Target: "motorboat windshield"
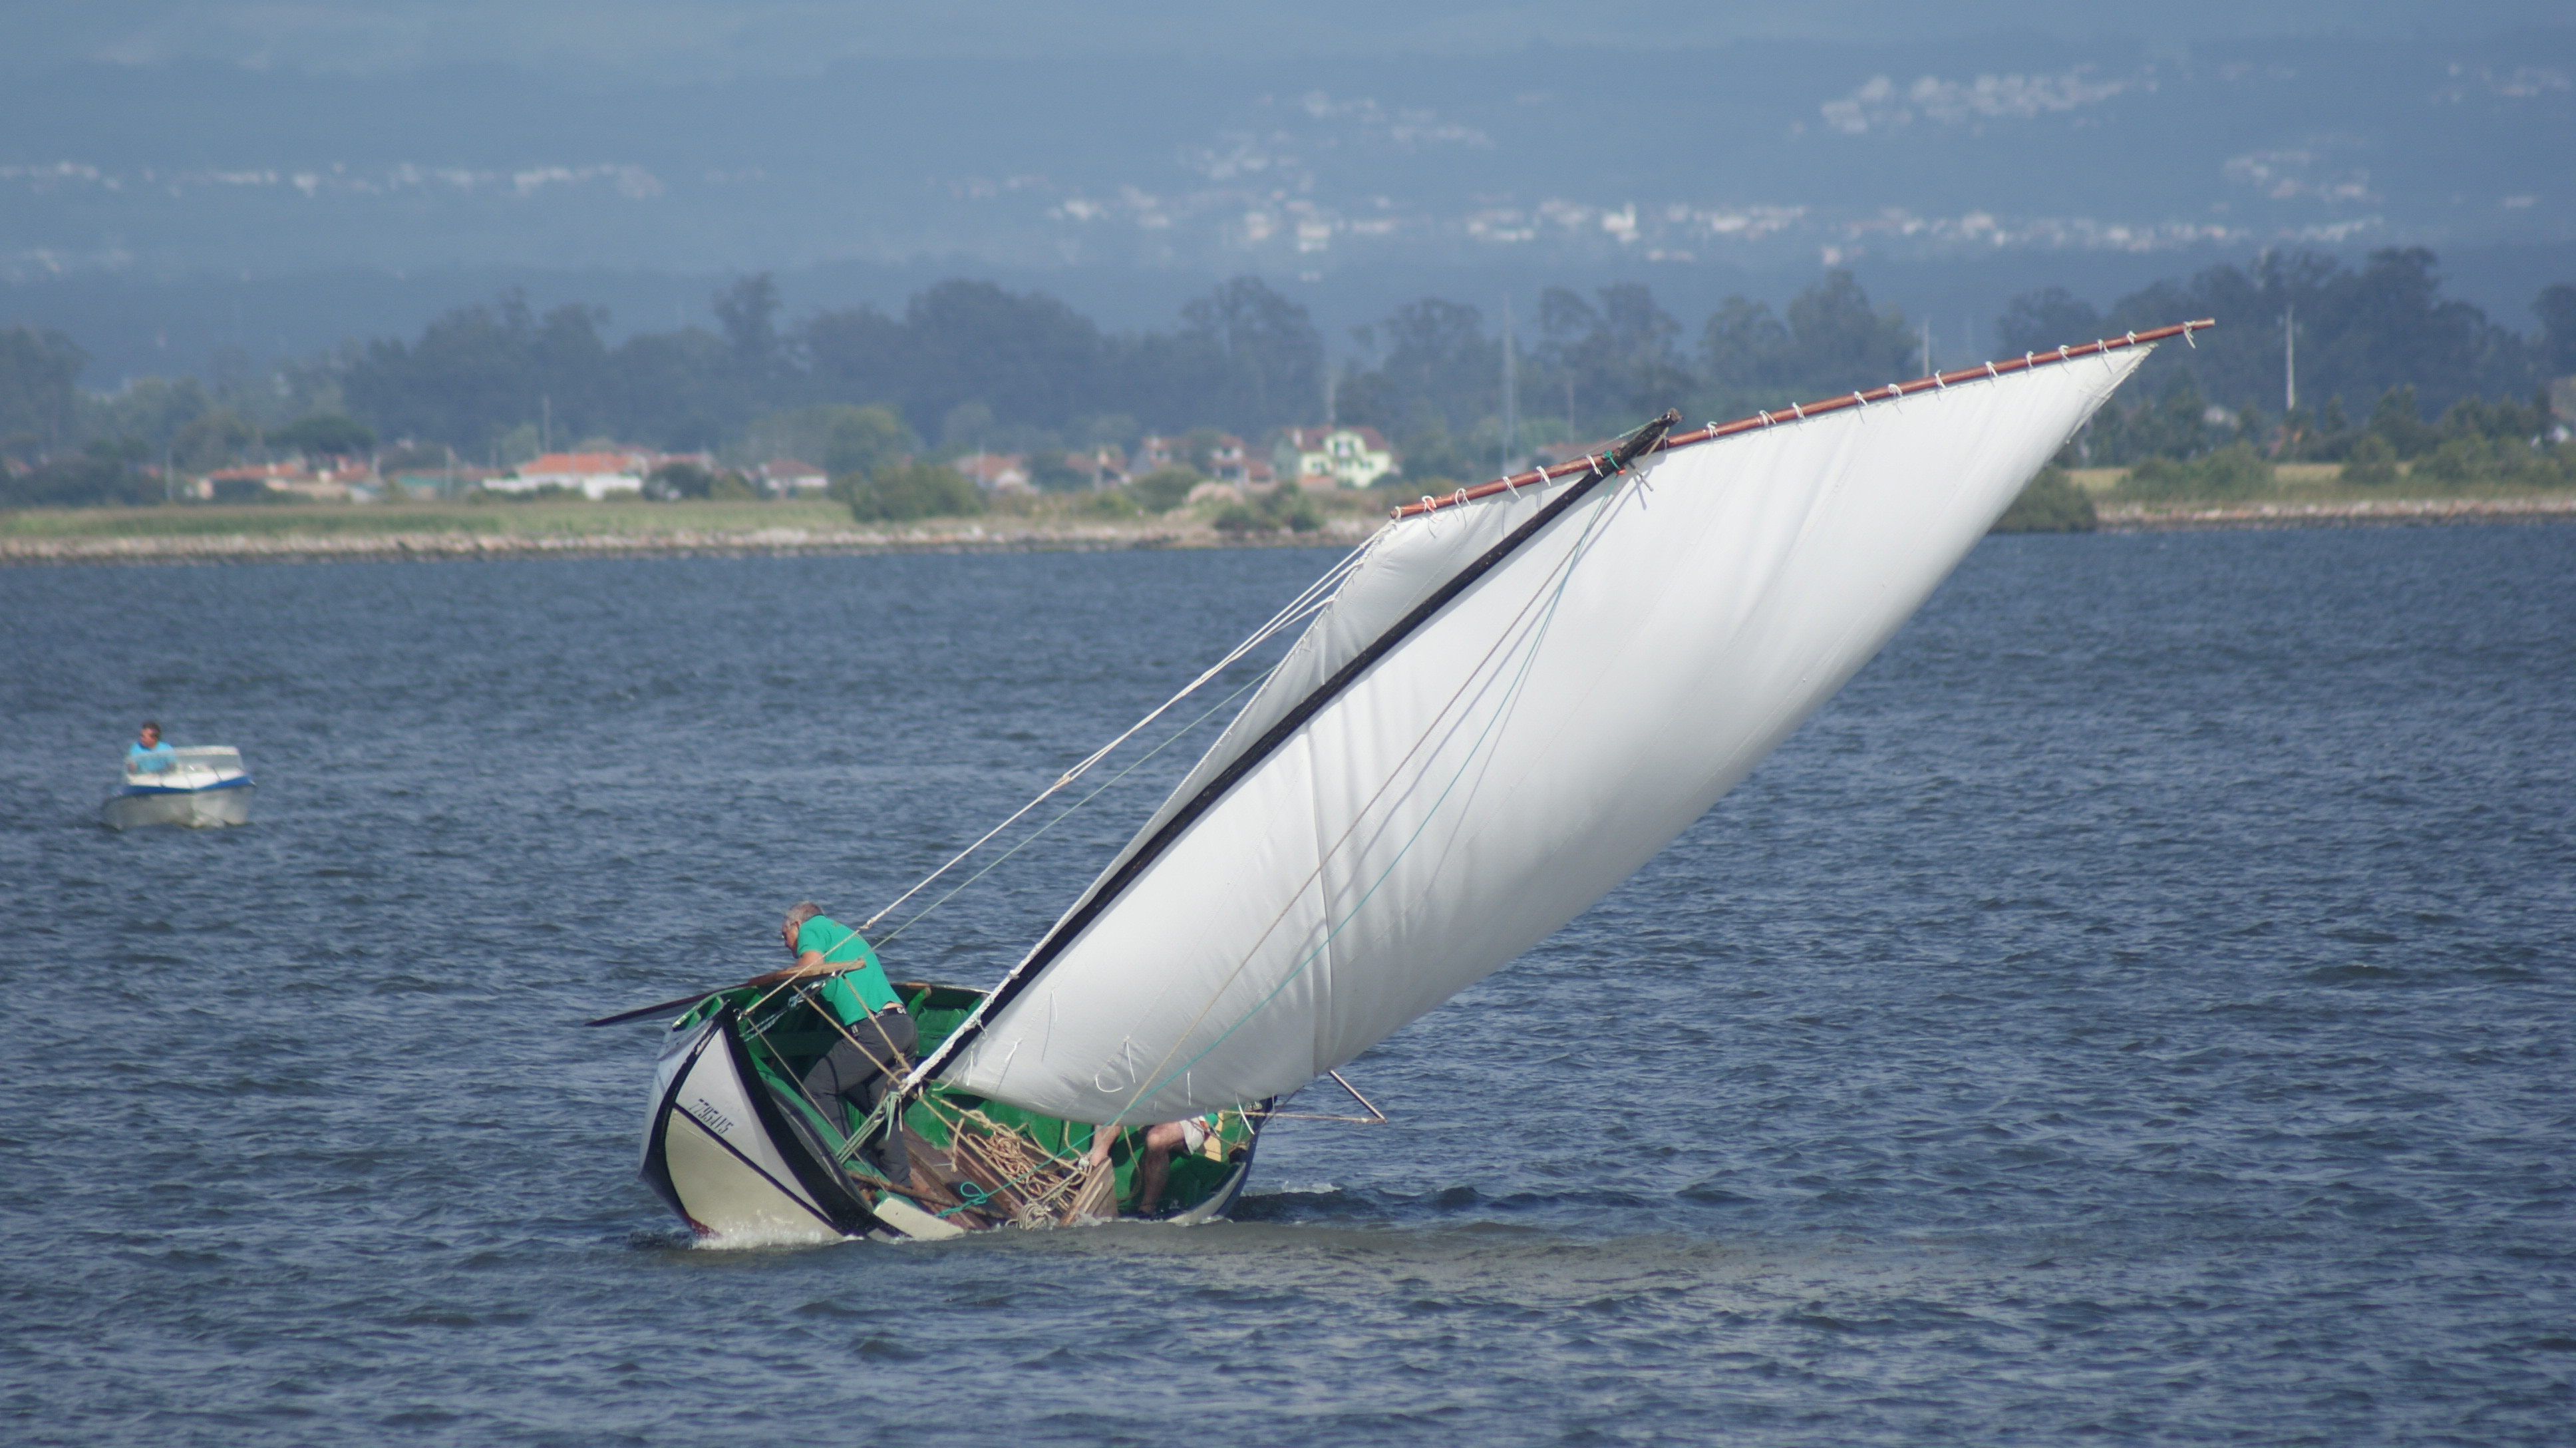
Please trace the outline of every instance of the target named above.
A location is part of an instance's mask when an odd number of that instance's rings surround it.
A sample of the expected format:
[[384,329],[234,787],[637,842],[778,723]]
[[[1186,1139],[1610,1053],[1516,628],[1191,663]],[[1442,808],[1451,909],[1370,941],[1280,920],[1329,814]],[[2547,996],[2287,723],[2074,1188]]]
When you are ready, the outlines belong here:
[[128,788],[175,789],[207,788],[245,778],[246,770],[238,749],[230,746],[202,746],[127,755],[124,765],[124,783]]

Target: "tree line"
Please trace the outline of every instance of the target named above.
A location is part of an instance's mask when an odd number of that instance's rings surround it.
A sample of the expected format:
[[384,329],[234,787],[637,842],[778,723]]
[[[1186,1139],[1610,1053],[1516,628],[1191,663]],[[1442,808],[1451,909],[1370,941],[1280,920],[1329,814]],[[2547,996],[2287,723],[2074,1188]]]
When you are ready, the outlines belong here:
[[[711,299],[717,324],[606,340],[606,311],[576,304],[539,312],[517,291],[441,315],[413,339],[379,339],[262,372],[233,356],[202,378],[146,379],[105,398],[77,388],[83,355],[67,337],[20,327],[0,332],[0,496],[13,503],[152,500],[152,465],[187,471],[360,437],[410,458],[492,463],[597,439],[743,457],[797,455],[841,475],[977,449],[1031,454],[1040,486],[1087,486],[1061,451],[1132,446],[1141,434],[1229,431],[1257,442],[1274,428],[1324,420],[1376,427],[1402,451],[1407,482],[1484,478],[1516,450],[1605,436],[1676,403],[1690,416],[1731,417],[1915,375],[1921,343],[1899,310],[1873,304],[1851,272],[1831,270],[1780,308],[1731,296],[1691,331],[1639,284],[1545,291],[1533,319],[1506,328],[1474,306],[1430,296],[1353,334],[1349,359],[1337,366],[1306,309],[1249,276],[1190,299],[1167,329],[1112,333],[1048,295],[953,279],[914,295],[898,314],[867,306],[819,311],[789,324],[769,275],[742,278]],[[2096,417],[2067,460],[2123,466],[2147,457],[2190,459],[2244,441],[2275,457],[2341,458],[2369,435],[2410,459],[2474,423],[2482,438],[2543,425],[2531,399],[2542,379],[2576,371],[2576,287],[2543,292],[2540,333],[2526,339],[2441,291],[2433,254],[2406,248],[2375,253],[2357,268],[2312,254],[2276,254],[2141,289],[2103,312],[2054,287],[2015,298],[1997,324],[2006,352],[2032,351],[2203,315],[2223,322],[2193,348],[2166,346],[2127,395]],[[2280,408],[2282,325],[2296,319],[2301,409]]]
[[[2472,303],[2442,297],[2435,254],[2419,247],[2372,252],[2358,268],[2312,253],[2267,254],[2248,266],[2218,265],[2185,280],[2164,280],[2121,299],[2106,314],[2054,287],[2014,298],[1997,325],[2007,355],[2203,317],[2222,323],[2187,346],[2166,344],[2122,394],[2096,414],[2062,461],[2124,468],[2153,458],[2180,463],[2240,444],[2275,461],[2346,461],[2356,447],[2411,461],[2462,435],[2527,445],[2553,425],[2545,390],[2549,379],[2576,374],[2576,285],[2547,286],[2532,303],[2541,328],[2527,338],[2491,320]],[[2287,396],[2293,357],[2298,401]]]

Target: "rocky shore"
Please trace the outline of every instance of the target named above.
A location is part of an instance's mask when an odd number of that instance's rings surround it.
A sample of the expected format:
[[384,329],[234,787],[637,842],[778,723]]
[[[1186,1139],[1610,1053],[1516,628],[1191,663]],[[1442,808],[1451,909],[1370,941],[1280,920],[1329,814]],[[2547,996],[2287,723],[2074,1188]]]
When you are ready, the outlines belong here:
[[[176,564],[238,561],[435,560],[551,557],[776,556],[950,552],[1104,551],[1146,548],[1349,545],[1381,527],[1383,518],[1342,515],[1312,534],[1221,535],[1201,520],[1029,525],[986,519],[896,526],[570,532],[367,531],[75,535],[0,537],[0,564]],[[2351,501],[2101,505],[2097,513],[2101,532],[2136,532],[2217,529],[2545,522],[2576,520],[2576,495],[2511,498],[2376,499]]]
[[1162,521],[1025,528],[962,520],[903,526],[565,533],[369,532],[0,537],[0,564],[168,564],[235,561],[436,560],[551,557],[779,556],[953,552],[1107,551],[1126,549],[1347,544],[1372,533],[1381,520],[1339,516],[1314,533],[1226,536],[1201,523]]
[[2262,502],[2151,504],[2125,503],[2098,505],[2098,528],[2106,533],[2237,528],[2271,528],[2531,522],[2576,519],[2576,495],[2507,498],[2376,499],[2322,502]]

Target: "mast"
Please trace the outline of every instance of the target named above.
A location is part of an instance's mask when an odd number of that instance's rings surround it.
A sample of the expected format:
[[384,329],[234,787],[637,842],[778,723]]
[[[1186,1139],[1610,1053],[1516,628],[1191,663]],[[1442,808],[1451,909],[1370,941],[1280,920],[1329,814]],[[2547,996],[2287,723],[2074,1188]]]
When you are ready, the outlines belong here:
[[1516,350],[1510,304],[1507,298],[1502,305],[1502,331],[1501,352],[1502,374],[1502,415],[1500,467],[1506,475],[1513,471],[1518,451],[1517,426]]

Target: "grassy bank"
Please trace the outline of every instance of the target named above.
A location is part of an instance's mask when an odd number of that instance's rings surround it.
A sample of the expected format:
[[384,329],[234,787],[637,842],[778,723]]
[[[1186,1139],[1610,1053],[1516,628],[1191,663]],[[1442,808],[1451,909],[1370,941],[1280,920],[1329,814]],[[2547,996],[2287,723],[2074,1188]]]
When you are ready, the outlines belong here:
[[2152,502],[2156,504],[2226,503],[2232,506],[2254,503],[2294,504],[2384,504],[2436,502],[2450,500],[2560,499],[2576,497],[2576,486],[2538,487],[2509,483],[2451,483],[2416,477],[2412,464],[2398,464],[2395,482],[2367,486],[2342,481],[2342,465],[2331,463],[2291,463],[2274,466],[2270,484],[2242,494],[2199,496],[2187,493],[2169,498],[2143,499],[2126,497],[2124,487],[2132,470],[2121,468],[2069,469],[2065,474],[2074,486],[2104,505],[2119,502]]
[[254,538],[453,534],[538,537],[635,536],[738,533],[774,529],[837,530],[853,526],[847,507],[817,500],[786,502],[547,502],[488,504],[441,503],[194,505],[135,508],[50,509],[0,512],[0,538],[39,539],[244,536]]

